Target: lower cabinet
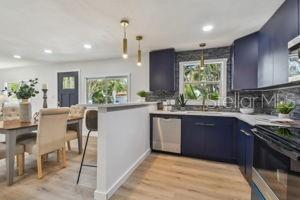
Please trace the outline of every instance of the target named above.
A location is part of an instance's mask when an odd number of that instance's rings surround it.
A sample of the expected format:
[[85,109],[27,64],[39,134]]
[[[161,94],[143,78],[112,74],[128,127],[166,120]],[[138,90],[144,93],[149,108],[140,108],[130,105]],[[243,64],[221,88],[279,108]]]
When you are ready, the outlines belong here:
[[246,179],[250,182],[252,177],[253,153],[253,143],[254,137],[251,131],[251,127],[252,129],[253,127],[246,123],[241,121],[238,122],[237,139],[237,162],[242,172]]
[[187,156],[201,158],[206,158],[215,160],[226,161],[235,161],[235,136],[234,125],[235,119],[228,117],[212,117],[204,116],[206,117],[196,116],[184,116],[182,119],[182,142],[181,146],[182,150],[182,155]]

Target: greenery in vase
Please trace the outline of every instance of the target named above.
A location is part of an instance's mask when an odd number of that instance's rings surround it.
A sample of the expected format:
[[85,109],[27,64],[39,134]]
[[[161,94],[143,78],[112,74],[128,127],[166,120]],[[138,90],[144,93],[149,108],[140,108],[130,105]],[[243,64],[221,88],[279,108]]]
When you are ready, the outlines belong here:
[[148,96],[149,94],[150,93],[143,90],[141,92],[140,90],[137,94],[138,96],[143,97],[143,98]]
[[17,99],[29,99],[36,96],[39,92],[35,88],[38,83],[38,79],[37,78],[35,79],[31,79],[28,81],[27,82],[23,81],[21,83],[19,86],[20,87],[14,88],[12,89],[12,93],[14,93],[15,94]]
[[282,114],[288,114],[295,108],[295,104],[292,102],[280,102],[277,106],[277,111]]
[[185,107],[188,101],[187,99],[186,101],[184,94],[180,94],[178,98],[177,96],[177,102],[180,106],[181,107]]

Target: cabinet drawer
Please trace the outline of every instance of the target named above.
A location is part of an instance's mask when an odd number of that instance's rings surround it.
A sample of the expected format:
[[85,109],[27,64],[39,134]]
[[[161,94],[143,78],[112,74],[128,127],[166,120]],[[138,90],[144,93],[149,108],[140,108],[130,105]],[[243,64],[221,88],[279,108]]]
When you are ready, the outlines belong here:
[[228,125],[232,125],[234,122],[234,118],[228,117],[223,117],[205,116],[184,116],[183,119],[185,122],[191,125],[200,126],[217,126]]

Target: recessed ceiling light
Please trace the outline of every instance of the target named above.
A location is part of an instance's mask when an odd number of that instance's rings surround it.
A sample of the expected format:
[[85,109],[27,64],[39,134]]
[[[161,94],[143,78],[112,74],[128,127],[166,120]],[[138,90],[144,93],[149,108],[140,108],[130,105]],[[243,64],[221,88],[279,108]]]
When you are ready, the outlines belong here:
[[90,44],[85,44],[82,46],[86,49],[91,49],[92,47],[92,45]]
[[19,55],[14,55],[12,56],[16,59],[20,59],[23,58]]
[[52,54],[54,52],[52,50],[48,49],[44,49],[44,53],[48,54]]
[[202,27],[202,29],[204,32],[208,32],[212,30],[214,28],[213,25],[206,25]]

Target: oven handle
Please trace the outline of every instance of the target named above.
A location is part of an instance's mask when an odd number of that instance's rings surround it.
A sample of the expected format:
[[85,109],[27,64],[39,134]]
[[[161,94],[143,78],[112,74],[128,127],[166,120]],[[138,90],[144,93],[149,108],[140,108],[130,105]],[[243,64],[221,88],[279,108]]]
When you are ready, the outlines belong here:
[[264,142],[270,147],[275,150],[292,159],[298,161],[300,157],[300,154],[294,151],[292,151],[280,146],[274,142],[269,141],[261,136],[259,134],[256,128],[252,129],[251,130],[256,137],[257,137]]

